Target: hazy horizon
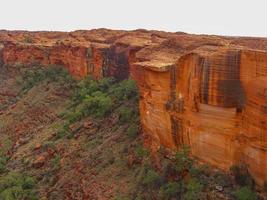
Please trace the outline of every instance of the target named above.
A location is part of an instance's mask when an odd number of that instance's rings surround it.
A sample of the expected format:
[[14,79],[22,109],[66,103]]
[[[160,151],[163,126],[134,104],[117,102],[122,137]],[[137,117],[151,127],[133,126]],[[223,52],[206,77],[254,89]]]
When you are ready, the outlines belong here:
[[17,0],[10,0],[1,3],[2,10],[0,13],[0,30],[7,30],[47,31],[65,31],[86,30],[102,28],[121,30],[133,30],[138,29],[157,30],[171,32],[183,32],[197,34],[219,35],[230,36],[242,36],[267,37],[267,28],[263,22],[267,19],[266,2],[262,0],[247,1],[235,0],[237,1],[226,0],[222,1],[206,0],[199,1],[195,0],[183,0],[179,1],[171,0],[167,0],[164,2],[148,0],[137,0],[128,2],[121,0],[115,0],[111,1],[105,0],[100,0],[92,2],[81,0],[72,1],[70,0],[53,0],[40,1],[32,0],[23,1]]

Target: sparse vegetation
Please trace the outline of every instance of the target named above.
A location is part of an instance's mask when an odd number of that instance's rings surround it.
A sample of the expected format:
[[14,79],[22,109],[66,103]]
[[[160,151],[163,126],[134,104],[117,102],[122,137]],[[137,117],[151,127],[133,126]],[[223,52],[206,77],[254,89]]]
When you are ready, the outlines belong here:
[[160,190],[160,196],[163,200],[166,199],[166,200],[171,199],[175,199],[179,198],[184,191],[183,191],[185,187],[184,186],[182,182],[168,182],[168,183],[162,186]]
[[201,196],[201,192],[203,189],[203,185],[196,179],[191,179],[188,183],[186,187],[185,199],[188,200],[194,200],[199,199],[201,198],[200,194]]
[[124,124],[130,122],[130,121],[132,117],[133,111],[129,108],[125,106],[123,106],[118,109],[119,115],[119,119],[121,124]]
[[57,82],[64,86],[69,88],[75,84],[75,81],[67,71],[66,69],[65,69],[61,66],[52,65],[47,67],[37,66],[32,67],[32,69],[27,69],[23,74],[20,80],[17,81],[21,84],[22,84],[23,90],[27,91],[39,83],[45,80],[50,81]]
[[21,173],[17,172],[11,172],[1,177],[0,178],[0,199],[3,200],[37,200],[37,194],[35,188],[35,180],[31,177]]
[[255,183],[253,179],[249,173],[246,166],[242,165],[239,166],[235,165],[236,166],[232,166],[231,169],[230,169],[234,176],[235,180],[239,185],[243,186],[247,186],[252,189],[254,188]]
[[245,186],[246,187],[241,187],[241,188],[235,191],[234,192],[233,194],[236,199],[239,200],[255,200],[257,199],[256,195],[249,187]]
[[30,35],[26,35],[24,38],[24,43],[29,43],[29,44],[33,43],[33,40],[31,36]]
[[54,159],[51,160],[51,163],[52,169],[56,170],[60,168],[60,164],[61,156],[58,154],[57,154]]
[[161,177],[156,171],[152,169],[148,169],[145,174],[145,175],[142,180],[142,184],[145,188],[150,189],[152,189],[159,188],[159,187],[161,184]]
[[83,109],[83,114],[84,116],[88,116],[90,115],[97,118],[101,118],[105,117],[107,113],[111,111],[112,105],[112,99],[106,94],[100,91],[96,91],[90,95],[86,95],[84,101],[83,99],[82,111]]
[[137,135],[139,130],[137,129],[139,128],[137,124],[131,123],[133,124],[130,124],[126,131],[126,134],[131,138],[135,138]]
[[72,97],[72,103],[70,111],[61,116],[68,120],[64,127],[60,130],[59,135],[63,136],[69,134],[69,130],[68,128],[71,124],[81,120],[89,116],[98,119],[102,119],[108,116],[111,112],[115,112],[119,117],[121,125],[127,124],[128,126],[125,133],[131,137],[137,136],[139,119],[138,114],[138,94],[137,89],[133,80],[126,80],[118,83],[112,78],[106,78],[99,80],[93,80],[92,77],[88,76],[77,83],[74,90]]
[[[106,183],[100,187],[110,186],[115,187],[119,191],[116,199],[145,199],[166,200],[183,199],[188,200],[207,199],[205,195],[211,191],[216,193],[216,185],[221,187],[219,193],[225,195],[228,199],[247,200],[253,200],[257,198],[254,192],[254,182],[245,167],[234,166],[231,170],[235,180],[227,174],[218,171],[214,173],[205,165],[199,165],[191,155],[188,147],[182,147],[176,152],[171,152],[163,148],[151,155],[149,150],[145,149],[141,139],[137,133],[141,132],[138,108],[138,92],[134,80],[125,80],[117,83],[113,78],[107,78],[96,80],[89,76],[79,80],[74,80],[65,70],[58,66],[51,66],[47,68],[37,67],[26,70],[21,81],[24,91],[21,95],[27,95],[27,91],[36,89],[38,84],[55,84],[62,91],[68,91],[68,106],[57,115],[55,127],[50,129],[45,141],[38,147],[34,143],[23,159],[24,169],[31,170],[37,175],[36,179],[22,173],[9,171],[10,158],[6,156],[12,146],[7,139],[2,145],[5,152],[0,154],[0,200],[5,199],[31,200],[37,198],[35,182],[43,190],[49,191],[48,199],[64,199],[64,195],[59,193],[56,189],[62,191],[63,187],[76,194],[68,193],[73,198],[89,198],[82,196],[82,189],[91,188],[91,177],[96,177],[95,187],[99,187],[98,182]],[[32,169],[28,167],[37,159],[43,156],[40,169]],[[68,173],[64,183],[64,178],[59,176]],[[34,154],[34,159],[27,157]],[[82,173],[82,178],[77,176]],[[24,148],[27,149],[27,141]],[[87,195],[92,193],[86,191]],[[121,192],[121,188],[126,190]],[[233,192],[234,188],[239,188]],[[20,162],[15,160],[16,164]],[[81,188],[83,183],[85,187]],[[77,184],[78,180],[81,184]]]
[[0,174],[4,173],[4,171],[5,173],[7,169],[6,168],[6,164],[8,159],[7,158],[7,157],[2,155],[2,157],[0,154]]

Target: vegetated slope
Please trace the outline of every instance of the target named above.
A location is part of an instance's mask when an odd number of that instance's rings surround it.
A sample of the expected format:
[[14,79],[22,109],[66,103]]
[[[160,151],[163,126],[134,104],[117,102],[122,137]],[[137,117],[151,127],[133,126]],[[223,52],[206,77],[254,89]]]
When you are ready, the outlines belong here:
[[138,103],[138,93],[134,81],[128,80],[117,82],[110,78],[95,81],[89,77],[79,81],[75,80],[65,71],[61,68],[56,66],[44,69],[40,67],[8,66],[2,66],[0,74],[0,147],[0,199],[6,200],[13,199],[49,199],[53,200],[70,199],[223,199],[257,199],[252,190],[254,186],[253,181],[247,173],[237,168],[233,171],[236,176],[236,180],[218,171],[211,171],[207,166],[197,165],[193,159],[189,157],[189,151],[185,148],[176,153],[163,149],[156,154],[150,155],[149,151],[143,148],[143,141],[139,124]]

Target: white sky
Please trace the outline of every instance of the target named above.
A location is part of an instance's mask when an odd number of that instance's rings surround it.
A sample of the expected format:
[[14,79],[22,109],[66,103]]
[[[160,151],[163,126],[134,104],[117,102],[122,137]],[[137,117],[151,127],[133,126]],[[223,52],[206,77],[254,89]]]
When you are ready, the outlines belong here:
[[192,33],[199,33],[225,35],[262,36],[267,36],[267,0],[0,0],[0,29],[19,30],[49,30],[70,31],[78,29],[106,28],[117,29],[135,29],[140,28],[170,31],[182,31]]

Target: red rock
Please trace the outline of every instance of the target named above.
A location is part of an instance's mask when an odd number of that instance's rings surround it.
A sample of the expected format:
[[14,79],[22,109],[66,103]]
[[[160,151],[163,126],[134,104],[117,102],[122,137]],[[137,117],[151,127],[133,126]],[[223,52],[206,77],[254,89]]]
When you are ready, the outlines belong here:
[[[155,152],[162,145],[173,149],[177,149],[184,145],[189,145],[193,153],[200,161],[209,163],[227,171],[233,165],[241,163],[246,164],[250,173],[261,186],[267,179],[267,74],[267,38],[247,38],[195,35],[180,33],[167,33],[156,31],[139,30],[135,31],[114,31],[103,29],[87,31],[77,31],[69,33],[47,32],[35,32],[31,34],[32,43],[25,44],[25,36],[29,32],[17,31],[0,31],[0,60],[5,64],[13,64],[17,63],[28,64],[38,63],[43,65],[54,64],[64,65],[74,76],[84,76],[90,74],[96,79],[108,76],[113,76],[119,80],[131,77],[136,80],[140,93],[140,118],[147,145]],[[85,127],[90,127],[89,123]]]
[[87,129],[89,129],[93,126],[93,122],[91,121],[87,121],[83,123],[83,127]]
[[45,65],[49,64],[47,51],[45,47],[44,48],[40,46],[30,45],[20,44],[6,43],[3,49],[3,63],[6,64],[19,64],[17,63],[24,64],[41,64]]
[[40,144],[42,143],[39,143],[35,144],[34,150],[36,150],[40,149],[42,145]]
[[40,156],[38,157],[37,157],[35,161],[33,163],[33,167],[38,168],[42,168],[40,167],[44,166],[46,159],[44,156]]

